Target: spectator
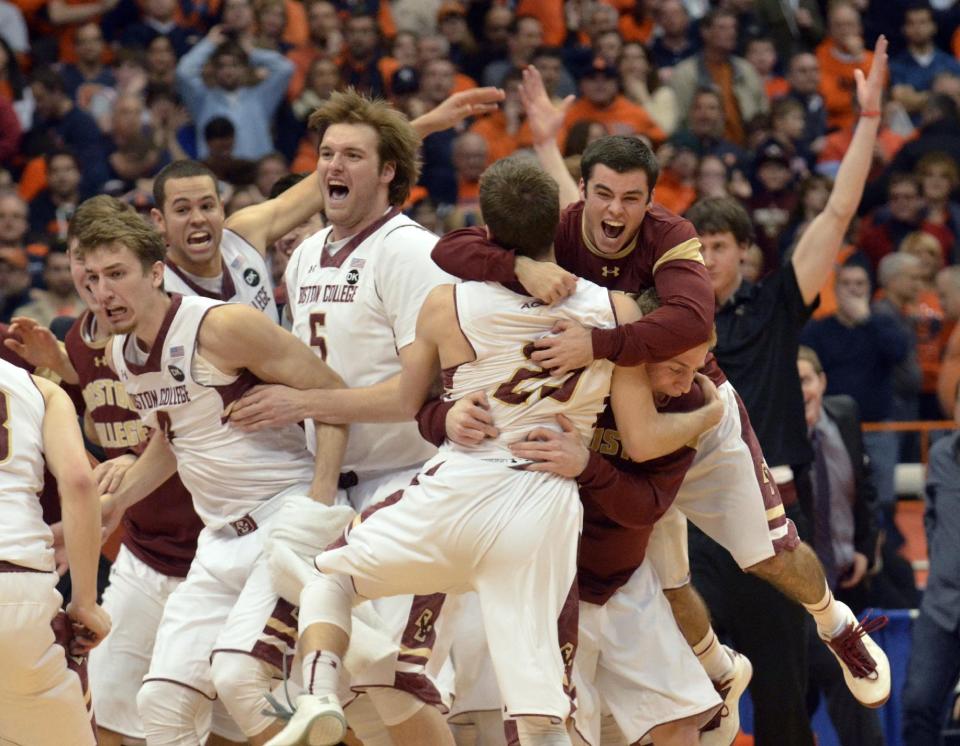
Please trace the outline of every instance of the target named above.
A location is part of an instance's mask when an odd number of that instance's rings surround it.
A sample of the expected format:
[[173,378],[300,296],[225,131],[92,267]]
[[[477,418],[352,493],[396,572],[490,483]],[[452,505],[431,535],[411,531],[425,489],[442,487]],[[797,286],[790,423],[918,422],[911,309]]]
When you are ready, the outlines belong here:
[[213,117],[204,128],[204,135],[208,156],[203,162],[213,171],[219,181],[235,186],[252,184],[255,177],[255,162],[247,159],[235,157],[236,130],[232,122],[224,117]]
[[887,203],[862,222],[858,244],[875,271],[883,257],[897,250],[900,243],[908,234],[921,229],[932,233],[939,238],[943,234],[939,227],[925,223],[924,218],[925,209],[920,192],[920,187],[915,177],[910,174],[897,174],[889,180]]
[[697,197],[695,184],[698,162],[697,154],[687,148],[677,148],[667,145],[658,154],[658,158],[664,165],[656,186],[656,201],[672,212],[682,214],[693,204]]
[[539,21],[531,16],[518,16],[512,23],[507,43],[508,54],[505,59],[492,61],[484,68],[482,78],[483,86],[499,86],[502,82],[508,71],[512,69],[521,70],[531,63],[534,53],[543,43],[542,27]]
[[762,84],[766,97],[771,100],[778,98],[786,94],[790,88],[786,80],[777,73],[778,61],[777,50],[772,39],[768,37],[753,37],[746,43],[745,58],[754,69]]
[[[960,627],[960,482],[960,431],[937,441],[930,450],[926,484],[924,521],[929,555],[929,575],[920,606],[920,613],[913,626],[911,651],[903,697],[903,717],[902,736],[904,746],[927,746],[941,742],[942,725],[960,672],[960,642],[957,631]],[[953,419],[960,425],[960,411],[952,411]]]
[[62,249],[51,250],[45,257],[43,277],[46,290],[34,289],[30,292],[30,301],[15,310],[13,316],[24,316],[35,320],[46,328],[58,316],[78,316],[86,307],[76,291],[71,274],[69,255]]
[[54,32],[57,38],[58,52],[57,57],[62,62],[71,63],[77,61],[77,52],[75,42],[76,28],[85,23],[90,22],[100,25],[104,15],[110,13],[118,4],[119,0],[105,0],[73,3],[68,0],[51,0],[47,5],[46,12],[47,18],[54,28]]
[[696,54],[700,46],[699,40],[692,27],[689,13],[681,0],[663,0],[657,12],[657,19],[660,31],[650,46],[650,55],[652,63],[665,83],[668,82],[673,68],[680,62]]
[[250,206],[264,202],[265,198],[253,184],[243,184],[232,190],[231,194],[224,202],[224,213],[225,217],[229,217],[240,210]]
[[711,88],[702,88],[695,93],[687,118],[686,127],[676,132],[669,142],[678,147],[689,147],[701,158],[711,154],[720,157],[728,168],[733,168],[744,156],[739,147],[724,138],[724,116],[722,99],[719,93]]
[[[859,413],[856,402],[848,396],[825,396],[827,380],[817,354],[811,348],[800,346],[797,363],[803,395],[806,422],[814,448],[813,482],[814,492],[814,547],[824,567],[832,590],[859,617],[868,606],[869,570],[874,570],[879,553],[879,537],[873,517],[876,495],[865,454]],[[883,737],[877,712],[860,706],[850,694],[831,655],[814,638],[809,645],[811,694],[815,700],[821,691],[825,695],[831,720],[843,744],[883,745]]]
[[625,42],[619,32],[615,31],[608,31],[601,34],[597,39],[593,47],[596,55],[602,58],[609,63],[617,63],[621,56]]
[[175,75],[178,56],[169,38],[158,34],[146,47],[145,59],[148,75],[148,84],[161,85],[171,88],[175,87]]
[[31,90],[25,80],[13,50],[7,42],[0,35],[0,98],[6,99],[12,106],[17,116],[21,132],[29,130],[32,124],[34,109],[34,101]]
[[[813,348],[819,356],[828,380],[827,394],[846,394],[856,399],[864,422],[887,422],[894,417],[894,369],[909,356],[910,339],[893,318],[885,314],[872,312],[870,304],[870,280],[867,271],[861,266],[848,263],[837,272],[836,288],[837,312],[833,316],[810,322],[801,335],[801,343]],[[865,434],[865,445],[874,469],[879,509],[885,516],[884,527],[892,527],[892,515],[895,503],[894,472],[898,454],[898,434],[890,432],[871,432]]]
[[[457,133],[453,128],[433,133],[423,139],[423,165],[420,182],[426,189],[431,199],[438,204],[455,204],[457,200],[457,183],[452,164],[452,149]],[[436,59],[425,64],[422,71],[419,95],[424,111],[435,108],[453,93],[455,69],[450,60]]]
[[332,59],[320,57],[316,59],[311,63],[306,80],[306,86],[300,95],[293,103],[292,107],[294,115],[300,120],[305,122],[311,113],[328,98],[332,92],[339,89],[341,85],[340,69]]
[[143,125],[145,113],[145,107],[140,97],[126,95],[118,99],[113,111],[110,140],[111,151],[108,157],[111,173],[111,179],[104,188],[115,193],[124,193],[135,187],[136,181],[142,178],[149,178],[163,166],[162,157],[169,159],[169,153],[162,153],[146,131]]
[[[797,191],[798,197],[794,210],[787,225],[780,236],[780,256],[786,255],[793,246],[806,227],[825,208],[832,186],[832,180],[814,173],[801,180]],[[821,305],[817,310],[821,309],[823,305],[823,290],[821,296]],[[841,257],[840,264],[844,261],[846,257]],[[834,278],[830,277],[831,285]],[[817,318],[817,312],[813,315]]]
[[483,17],[482,34],[476,54],[465,59],[463,63],[463,72],[475,80],[482,80],[484,69],[490,62],[507,59],[509,52],[508,44],[514,17],[512,10],[508,6],[493,4],[486,12]]
[[457,137],[453,145],[452,160],[457,180],[457,198],[448,220],[449,227],[453,229],[484,224],[480,213],[479,190],[479,180],[488,163],[487,141],[477,133],[467,132]]
[[[423,70],[427,63],[437,60],[444,60],[452,63],[450,45],[446,37],[438,34],[422,36],[417,43],[419,69]],[[453,91],[458,92],[475,88],[477,85],[474,79],[458,71],[455,64]]]
[[706,155],[699,159],[696,182],[697,199],[726,197],[730,195],[729,188],[730,172],[722,158],[715,155]]
[[960,184],[960,171],[954,158],[945,152],[931,152],[923,156],[917,164],[915,172],[920,184],[922,197],[926,206],[926,222],[944,227],[948,241],[943,247],[943,262],[952,264],[960,263],[960,205],[950,197]]
[[[255,159],[273,150],[270,122],[283,96],[292,73],[293,65],[278,52],[254,49],[249,53],[235,40],[226,38],[223,27],[214,27],[204,40],[198,43],[178,64],[176,76],[178,89],[200,133],[213,117],[225,117],[242,126],[236,136],[235,155],[242,158]],[[266,76],[254,85],[247,84],[250,63],[266,69]],[[202,72],[204,64],[209,60],[212,66],[212,86],[205,84]],[[203,158],[208,152],[204,143],[199,150]]]
[[348,18],[344,25],[344,51],[341,64],[341,77],[345,85],[352,86],[366,95],[383,97],[387,95],[386,71],[383,67],[384,58],[380,46],[379,30],[374,16],[365,14],[357,14]]
[[98,24],[90,22],[82,25],[76,30],[76,45],[77,59],[76,63],[63,65],[61,72],[67,94],[82,108],[87,109],[93,96],[102,88],[115,88],[116,80],[112,70],[103,63],[103,55],[105,48],[102,30]]
[[805,52],[801,52],[790,59],[787,77],[789,88],[786,96],[797,101],[803,106],[805,122],[802,145],[816,156],[822,149],[827,129],[826,110],[824,100],[819,92],[820,84],[820,65],[815,55]]
[[21,249],[0,247],[0,323],[9,323],[13,316],[14,310],[30,301],[30,291],[31,281],[27,266],[27,258],[25,252]]
[[919,419],[935,420],[942,416],[937,398],[937,383],[952,324],[948,325],[937,289],[937,277],[943,266],[943,257],[940,245],[936,238],[925,232],[915,232],[905,237],[900,246],[900,252],[915,257],[920,265],[920,291],[910,310],[910,314],[917,338],[917,355],[922,376],[919,403]]
[[814,48],[823,39],[824,25],[820,5],[816,0],[798,0],[787,6],[777,0],[755,0],[754,7],[756,16],[761,26],[765,28],[772,38],[779,53],[785,59],[805,50]]
[[816,160],[814,154],[807,147],[805,135],[805,111],[803,105],[796,99],[789,97],[784,97],[773,101],[771,108],[771,133],[773,138],[788,146],[788,150],[792,153],[790,168],[794,175],[801,178],[807,176],[814,165]]
[[14,3],[4,0],[0,0],[0,37],[16,54],[27,54],[30,50],[30,43],[27,26],[21,9]]
[[257,48],[270,50],[285,54],[292,50],[294,45],[288,42],[284,38],[288,25],[287,10],[285,0],[258,0],[254,12],[256,33],[254,43]]
[[764,256],[763,267],[767,273],[780,267],[779,240],[798,202],[798,196],[794,188],[794,179],[790,168],[791,154],[779,141],[769,139],[759,149],[754,159],[753,178],[754,183],[752,194],[747,203],[747,208],[754,229],[756,242]]
[[24,150],[32,156],[48,152],[53,148],[69,148],[84,165],[82,176],[82,192],[87,193],[96,193],[109,176],[100,130],[91,115],[76,107],[66,92],[62,77],[50,68],[41,68],[33,73],[30,85],[36,105],[33,126],[27,136]]
[[10,249],[25,255],[28,265],[30,284],[39,284],[41,281],[43,258],[49,250],[48,245],[34,239],[29,233],[29,205],[13,191],[4,192],[0,191],[0,249]]
[[450,58],[458,68],[462,69],[464,63],[471,59],[477,54],[478,48],[477,43],[470,31],[467,21],[465,8],[460,2],[447,2],[442,4],[437,15],[437,22],[439,33],[446,38],[450,49]]
[[67,150],[54,150],[45,156],[48,186],[30,202],[30,230],[35,234],[44,236],[50,239],[66,240],[69,221],[74,211],[82,200],[81,191],[81,164],[75,155]]
[[262,196],[266,199],[270,196],[276,183],[290,174],[287,161],[281,153],[273,152],[261,158],[256,165],[256,174],[254,184]]
[[157,38],[163,38],[167,40],[176,58],[182,57],[196,39],[196,33],[176,21],[177,0],[145,0],[142,5],[142,16],[140,20],[127,26],[121,34],[120,41],[122,46],[149,49]]
[[938,377],[937,392],[941,415],[951,415],[958,397],[958,385],[960,385],[960,266],[953,265],[945,268],[938,273],[936,280],[937,290],[944,316],[950,330]]
[[295,69],[288,90],[288,97],[295,100],[303,90],[308,72],[314,62],[319,59],[334,60],[339,53],[343,41],[340,27],[341,23],[335,7],[329,0],[312,0],[307,4],[308,42],[304,45],[300,46],[289,52],[287,56],[294,65]]
[[893,100],[899,102],[918,122],[935,77],[943,71],[956,75],[960,74],[960,62],[935,46],[934,41],[937,31],[932,9],[926,4],[916,3],[906,8],[902,29],[907,45],[905,50],[891,60],[890,67]]
[[755,116],[767,112],[768,104],[761,82],[752,66],[743,59],[734,55],[737,38],[737,17],[729,11],[713,10],[701,22],[700,30],[704,49],[695,56],[678,64],[671,75],[670,84],[676,90],[680,112],[686,112],[690,110],[697,89],[703,87],[714,88],[720,94],[724,115],[724,137],[740,147],[746,142],[746,126]]
[[828,14],[828,37],[815,49],[821,73],[820,90],[825,103],[828,129],[843,129],[855,124],[854,100],[855,84],[854,70],[861,69],[865,75],[871,64],[873,53],[865,49],[860,14],[855,5],[848,0],[843,0],[831,4]]
[[671,87],[661,84],[657,70],[652,66],[646,48],[637,42],[631,42],[624,45],[619,61],[619,71],[624,95],[629,101],[644,108],[659,128],[667,135],[672,134],[676,128],[679,117],[676,95]]
[[656,124],[645,109],[631,102],[619,92],[619,74],[615,66],[598,57],[592,63],[582,75],[580,79],[580,97],[567,110],[564,121],[564,128],[560,136],[561,142],[565,141],[566,133],[573,122],[584,119],[591,119],[604,124],[609,134],[627,135],[632,134],[644,135],[655,143],[661,143],[665,138],[664,133]]
[[197,150],[195,129],[190,123],[189,116],[176,93],[171,87],[151,84],[146,91],[145,100],[149,113],[149,120],[152,130],[155,145],[171,160],[181,160],[195,157]]
[[221,23],[224,35],[246,44],[252,44],[255,33],[255,18],[253,9],[252,0],[223,0]]
[[519,95],[521,73],[512,70],[505,78],[502,85],[505,95],[500,109],[479,119],[470,127],[470,131],[480,135],[486,142],[488,164],[507,156],[520,149],[533,147],[533,139]]

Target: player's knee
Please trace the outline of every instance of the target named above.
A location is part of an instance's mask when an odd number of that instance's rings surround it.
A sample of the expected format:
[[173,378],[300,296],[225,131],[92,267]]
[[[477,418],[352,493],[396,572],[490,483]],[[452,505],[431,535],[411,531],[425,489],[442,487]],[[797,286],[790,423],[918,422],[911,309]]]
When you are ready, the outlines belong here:
[[267,664],[250,655],[237,653],[216,652],[211,663],[211,677],[218,696],[240,729],[248,736],[254,736],[266,729],[274,721],[272,717],[262,712],[270,706],[265,695],[270,692],[272,681],[272,671]]
[[351,579],[346,575],[326,573],[318,573],[304,588],[300,598],[299,627],[301,634],[312,625],[317,623],[330,624],[342,629],[349,635],[351,631],[351,615],[356,593]]
[[142,685],[137,696],[137,705],[147,741],[152,746],[199,746],[199,724],[211,702],[204,695],[197,691],[173,682],[150,680]]
[[655,743],[667,746],[696,746],[699,742],[699,722],[702,718],[696,715],[661,725],[652,730],[651,735]]
[[774,579],[784,574],[788,566],[788,553],[782,552],[774,555],[746,568],[746,572],[766,580]]
[[558,723],[547,717],[531,716],[525,716],[516,718],[518,735],[521,746],[571,746],[571,740],[563,723]]
[[396,726],[413,718],[425,705],[423,701],[413,695],[406,692],[390,688],[373,688],[368,691],[370,699],[382,721],[387,726]]

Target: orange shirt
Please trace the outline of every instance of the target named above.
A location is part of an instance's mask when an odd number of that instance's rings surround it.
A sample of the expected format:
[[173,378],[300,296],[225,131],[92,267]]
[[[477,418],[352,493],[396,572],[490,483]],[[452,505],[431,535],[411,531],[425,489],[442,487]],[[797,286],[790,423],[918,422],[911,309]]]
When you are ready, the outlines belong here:
[[725,126],[724,135],[726,139],[738,145],[744,145],[746,137],[742,116],[734,93],[733,82],[733,68],[731,64],[725,63],[717,65],[706,62],[705,66],[710,77],[719,89],[723,103],[725,119]]
[[655,201],[674,213],[683,214],[696,200],[696,191],[693,186],[683,183],[678,179],[673,171],[668,168],[662,171],[656,185],[654,195]]
[[487,143],[488,149],[488,164],[510,155],[518,149],[533,147],[533,139],[528,123],[524,119],[519,129],[513,136],[507,132],[507,122],[506,117],[502,110],[498,110],[478,120],[470,127],[470,131],[481,135]]
[[[854,130],[852,126],[829,134],[825,139],[823,148],[818,158],[818,163],[840,162],[850,146],[853,136]],[[884,165],[890,162],[908,138],[898,134],[887,128],[881,126],[877,138],[877,147],[882,157]]]
[[773,100],[784,96],[790,91],[790,85],[784,78],[773,76],[764,81],[765,92],[768,99]]
[[832,40],[828,38],[817,47],[816,54],[821,70],[821,81],[820,92],[824,99],[829,129],[840,129],[853,125],[855,118],[853,101],[856,94],[855,69],[861,69],[866,76],[872,63],[873,53],[865,50],[855,62],[842,59]]
[[569,109],[566,115],[560,137],[562,150],[570,127],[576,122],[584,119],[597,121],[605,125],[609,134],[638,134],[647,135],[656,145],[665,140],[665,134],[655,123],[643,107],[632,103],[622,95],[618,95],[608,107],[601,109],[582,98],[577,99]]
[[564,6],[564,0],[520,0],[515,11],[516,17],[527,16],[536,18],[541,23],[543,38],[543,44],[547,46],[563,46],[567,35]]
[[621,36],[625,42],[639,42],[646,45],[651,39],[654,28],[653,17],[647,17],[642,23],[638,23],[633,16],[628,14],[620,16],[618,26]]
[[828,277],[824,282],[819,293],[820,303],[816,310],[811,314],[813,319],[822,319],[834,315],[837,310],[837,303],[835,291],[836,269],[844,264],[845,261],[853,254],[855,247],[849,244],[845,244],[841,248],[839,252],[833,268]]
[[908,310],[914,320],[917,340],[917,356],[922,374],[922,393],[935,393],[937,389],[937,382],[941,366],[942,357],[949,338],[944,333],[944,319],[938,295],[934,290],[922,290],[916,304]]
[[309,43],[309,33],[307,13],[303,3],[292,0],[285,0],[286,25],[282,41],[295,46],[295,47]]
[[937,394],[943,411],[947,417],[952,417],[956,403],[958,387],[960,383],[960,324],[956,324],[949,336],[942,362],[937,385]]

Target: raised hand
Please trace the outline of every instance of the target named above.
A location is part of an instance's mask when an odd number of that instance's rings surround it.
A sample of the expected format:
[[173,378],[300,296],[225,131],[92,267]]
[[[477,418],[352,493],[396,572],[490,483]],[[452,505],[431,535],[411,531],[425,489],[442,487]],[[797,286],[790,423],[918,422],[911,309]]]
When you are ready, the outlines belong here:
[[11,336],[4,340],[4,345],[36,368],[46,368],[55,372],[66,380],[71,380],[71,375],[65,375],[66,371],[74,372],[65,351],[51,331],[33,319],[25,317],[14,317],[9,329]]
[[575,99],[574,95],[567,96],[558,107],[553,104],[543,84],[542,75],[532,64],[523,70],[523,81],[518,91],[525,110],[535,145],[555,141],[562,127],[567,111]]
[[854,70],[857,89],[857,98],[861,112],[877,112],[881,111],[882,94],[887,78],[887,51],[888,43],[886,37],[881,35],[878,39],[875,47],[871,67],[866,77],[861,70]]
[[496,111],[498,103],[505,98],[504,90],[494,87],[482,87],[455,93],[435,108],[416,118],[412,124],[421,137],[457,126],[466,118]]

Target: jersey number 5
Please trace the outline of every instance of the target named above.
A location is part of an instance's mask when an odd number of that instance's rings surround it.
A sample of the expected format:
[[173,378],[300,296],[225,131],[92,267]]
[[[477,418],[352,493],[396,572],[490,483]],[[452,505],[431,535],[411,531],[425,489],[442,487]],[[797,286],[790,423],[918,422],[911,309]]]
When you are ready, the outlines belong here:
[[6,463],[10,456],[10,431],[9,418],[8,395],[5,391],[0,391],[0,464]]
[[313,313],[309,315],[310,333],[310,345],[317,348],[321,359],[325,361],[327,357],[327,350],[325,338],[322,334],[325,326],[325,313]]

